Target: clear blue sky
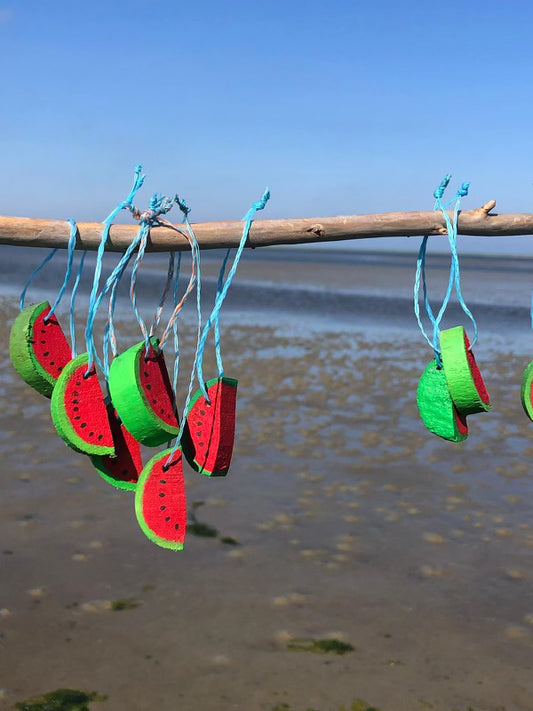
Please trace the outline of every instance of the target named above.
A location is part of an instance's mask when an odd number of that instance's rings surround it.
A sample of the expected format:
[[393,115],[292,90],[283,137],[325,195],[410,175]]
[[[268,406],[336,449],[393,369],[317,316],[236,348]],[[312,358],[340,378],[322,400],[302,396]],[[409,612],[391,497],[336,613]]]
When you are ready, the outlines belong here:
[[100,1],[0,0],[0,52],[2,56],[0,131],[2,166],[0,177],[1,213],[100,221],[129,190],[134,165],[141,162],[148,176],[143,200],[156,191],[183,194],[191,205],[195,221],[239,218],[268,184],[273,195],[264,217],[310,216],[433,208],[432,191],[447,171],[453,174],[452,188],[470,180],[471,192],[462,207],[476,207],[494,196],[500,211],[533,211],[533,53],[531,39],[533,8],[528,0],[432,3],[428,2],[277,0],[265,2],[162,0]]

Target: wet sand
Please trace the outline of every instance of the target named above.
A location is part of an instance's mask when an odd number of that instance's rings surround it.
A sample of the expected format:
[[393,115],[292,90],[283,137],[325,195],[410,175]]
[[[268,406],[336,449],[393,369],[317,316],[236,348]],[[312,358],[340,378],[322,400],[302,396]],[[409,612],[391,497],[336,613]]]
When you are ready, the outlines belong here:
[[[219,537],[187,536],[185,550],[175,554],[152,545],[137,527],[131,492],[117,492],[99,478],[88,459],[69,450],[53,432],[47,403],[15,375],[7,356],[8,330],[16,312],[16,299],[6,294],[1,302],[0,419],[2,497],[0,507],[0,707],[10,709],[16,701],[61,687],[95,690],[109,698],[91,708],[107,711],[159,709],[166,711],[274,711],[335,711],[359,698],[382,711],[530,711],[533,707],[533,553],[532,480],[533,428],[521,409],[519,391],[523,368],[533,357],[533,334],[517,328],[527,310],[512,311],[521,300],[504,273],[490,277],[508,296],[509,312],[491,329],[488,316],[476,354],[493,402],[493,411],[470,417],[470,439],[455,445],[426,433],[416,411],[416,383],[431,354],[410,316],[379,305],[379,313],[317,311],[304,289],[328,289],[329,275],[319,285],[304,262],[290,268],[302,305],[300,310],[285,292],[286,309],[242,304],[238,285],[222,321],[226,375],[239,378],[237,440],[229,477],[211,480],[186,471],[187,498],[198,520],[219,529]],[[354,646],[347,654],[316,654],[291,648],[299,638],[335,639]],[[241,290],[247,279],[268,283],[286,278],[274,263],[243,262]],[[377,275],[365,291],[389,299],[399,286],[407,291],[412,273],[407,267],[379,284]],[[124,347],[138,338],[128,311],[121,310],[118,324]],[[191,357],[193,326],[190,312],[183,324],[184,374]],[[368,263],[353,274],[355,285],[371,279]],[[469,283],[483,293],[484,283],[479,275]],[[350,289],[347,269],[339,290]],[[204,371],[215,374],[211,357]]]

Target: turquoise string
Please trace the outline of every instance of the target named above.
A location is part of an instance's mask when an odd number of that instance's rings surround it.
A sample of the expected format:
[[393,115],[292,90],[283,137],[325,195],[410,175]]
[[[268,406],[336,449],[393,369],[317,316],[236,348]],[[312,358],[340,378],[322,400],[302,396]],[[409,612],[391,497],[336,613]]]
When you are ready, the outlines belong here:
[[95,359],[100,369],[104,369],[97,355],[93,332],[96,313],[103,296],[98,294],[99,285],[102,267],[103,256],[111,225],[114,218],[120,210],[125,209],[132,210],[132,202],[136,194],[144,183],[145,175],[141,174],[142,168],[139,164],[135,169],[133,185],[126,199],[120,203],[110,214],[103,223],[104,227],[102,233],[102,237],[98,248],[92,288],[89,303],[88,315],[85,332],[86,348],[88,355],[88,362],[86,376],[90,373]]
[[[199,349],[202,330],[201,299],[201,280],[200,251],[199,246],[188,218],[190,211],[184,200],[176,196],[176,201],[184,216],[183,221],[186,225],[188,231],[191,238],[193,257],[196,261],[196,296],[197,318],[197,333],[195,354],[191,370],[186,399],[184,404],[180,426],[175,442],[174,446],[163,468],[168,468],[180,446],[182,437],[186,422],[186,418],[193,390],[194,382],[199,354]],[[177,373],[175,370],[174,392],[177,400]],[[177,330],[175,330],[175,336],[177,339]],[[174,325],[177,329],[177,320]]]
[[[173,391],[176,397],[179,369],[180,352],[179,339],[178,322],[177,318],[173,325],[173,334],[174,352],[175,356],[174,360],[173,381]],[[175,309],[178,302],[178,295],[180,271],[181,265],[182,253],[179,251],[176,267],[173,294],[173,305]]]
[[87,253],[86,249],[82,254],[80,260],[75,281],[72,289],[69,313],[69,325],[71,341],[71,350],[73,359],[77,356],[76,339],[74,320],[75,301],[77,292],[81,278],[85,259]]
[[[219,312],[217,312],[214,319],[214,334],[215,350],[218,373],[221,379],[224,375],[223,362],[222,362],[220,338],[219,319]],[[222,290],[227,263],[231,253],[231,249],[228,249],[220,269],[217,285],[217,290],[216,292],[215,303],[218,298]]]
[[[418,254],[414,290],[414,310],[419,327],[427,342],[433,348],[437,366],[441,367],[439,344],[440,324],[449,302],[453,286],[455,286],[459,302],[464,312],[469,316],[474,326],[474,338],[470,347],[472,348],[477,339],[478,331],[476,322],[465,302],[462,294],[460,282],[459,262],[456,243],[457,239],[457,225],[461,198],[468,194],[468,183],[463,183],[452,200],[443,205],[442,198],[451,176],[447,175],[433,194],[436,200],[435,209],[441,209],[445,218],[451,257],[450,274],[447,289],[440,310],[435,318],[429,299],[427,289],[425,265],[428,235],[423,238]],[[418,298],[422,278],[424,302],[427,314],[433,326],[433,338],[432,341],[426,333],[420,317]],[[451,222],[446,208],[455,202],[453,219]]]
[[56,299],[48,314],[44,319],[45,325],[53,315],[63,296],[67,287],[68,282],[70,278],[74,254],[78,232],[76,222],[69,218],[68,221],[70,224],[70,234],[68,243],[67,262],[67,266],[64,280]]
[[170,252],[166,280],[156,311],[150,330],[150,336],[155,335],[158,325],[159,325],[163,310],[165,301],[174,276],[175,252]]
[[[203,374],[203,356],[206,342],[211,328],[217,320],[221,308],[236,271],[249,234],[250,228],[256,211],[264,209],[267,202],[270,197],[270,193],[267,187],[259,201],[255,202],[243,218],[244,224],[241,240],[228,275],[220,291],[217,295],[213,309],[205,325],[199,344],[197,362],[197,374],[199,385],[207,402],[209,402]],[[219,376],[223,378],[223,371],[219,371]]]
[[28,279],[21,293],[19,303],[21,312],[24,308],[24,304],[26,293],[35,276],[39,273],[42,269],[53,257],[58,250],[58,248],[53,248],[49,254],[45,257],[41,263],[33,272]]

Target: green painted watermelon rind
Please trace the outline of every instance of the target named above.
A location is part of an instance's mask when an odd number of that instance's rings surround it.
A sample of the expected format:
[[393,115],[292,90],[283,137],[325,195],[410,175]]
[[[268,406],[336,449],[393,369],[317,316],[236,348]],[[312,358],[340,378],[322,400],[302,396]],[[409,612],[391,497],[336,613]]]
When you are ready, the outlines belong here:
[[90,458],[93,465],[103,479],[114,487],[118,489],[131,491],[136,489],[137,483],[135,482],[117,480],[106,468],[103,462],[103,457],[100,455],[91,455]]
[[417,390],[417,405],[420,416],[427,429],[438,436],[449,441],[456,442],[467,440],[468,433],[462,433],[459,429],[455,418],[452,399],[448,387],[443,368],[438,368],[434,359],[427,365],[420,378]]
[[521,390],[521,402],[524,410],[529,419],[533,421],[533,405],[531,401],[531,387],[533,379],[533,361],[531,361],[526,368],[522,377]]
[[[158,546],[177,551],[183,549],[183,544],[176,541],[170,541],[157,535],[153,530],[148,527],[144,519],[143,502],[144,487],[149,477],[153,465],[163,457],[167,458],[174,452],[173,447],[160,452],[150,459],[144,467],[139,477],[135,492],[135,513],[140,527],[146,537]],[[181,447],[177,447],[174,457],[179,452],[181,455]]]
[[474,381],[468,361],[464,327],[458,326],[440,332],[440,343],[441,357],[449,390],[456,408],[464,415],[469,415],[490,410],[491,404],[483,401]]
[[[146,396],[140,385],[140,368],[142,353],[146,346],[145,340],[131,347],[113,359],[110,367],[108,383],[112,403],[125,427],[136,440],[146,446],[154,447],[165,443],[174,438],[179,432],[179,427],[173,427],[166,424],[156,415],[147,401]],[[154,349],[158,349],[158,338],[149,338]]]
[[56,382],[53,376],[44,369],[37,360],[32,346],[33,328],[35,322],[39,315],[50,306],[48,300],[36,305],[31,305],[22,310],[15,319],[10,332],[9,347],[10,358],[14,368],[25,382],[46,397],[50,398]]
[[78,452],[91,455],[110,455],[114,454],[114,448],[112,447],[88,443],[77,434],[71,424],[64,405],[65,394],[69,379],[73,372],[83,365],[88,365],[88,354],[84,353],[71,360],[64,368],[59,377],[53,390],[51,400],[51,415],[53,423],[59,435],[66,443],[70,447]]
[[[186,439],[182,438],[181,444],[185,458],[193,470],[202,474],[203,475],[213,477],[226,476],[228,472],[215,470],[212,472],[207,471],[207,470],[199,465],[194,458],[194,454],[189,448]],[[205,387],[206,391],[212,386],[220,382],[235,388],[238,388],[238,379],[225,377],[219,378],[213,378],[205,383]],[[202,390],[200,387],[191,399],[186,414],[188,416],[196,402],[203,394]]]

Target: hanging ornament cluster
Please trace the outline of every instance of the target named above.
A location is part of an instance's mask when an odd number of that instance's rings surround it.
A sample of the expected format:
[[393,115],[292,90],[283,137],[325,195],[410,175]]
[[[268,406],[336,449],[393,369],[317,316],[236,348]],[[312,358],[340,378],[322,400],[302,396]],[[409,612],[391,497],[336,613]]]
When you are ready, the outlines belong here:
[[[242,237],[227,278],[224,273],[230,254],[228,250],[220,272],[214,306],[206,322],[202,324],[200,257],[198,244],[188,217],[189,209],[179,197],[152,196],[148,210],[140,211],[132,203],[145,178],[138,165],[130,193],[105,220],[96,259],[85,330],[85,352],[77,355],[74,325],[75,301],[86,254],[81,256],[70,302],[70,345],[54,313],[66,289],[71,275],[77,236],[76,224],[72,220],[64,282],[52,307],[46,302],[24,307],[25,295],[31,281],[58,250],[53,250],[31,276],[21,295],[20,312],[11,329],[9,349],[13,366],[27,384],[51,400],[51,417],[57,433],[73,451],[87,455],[102,478],[117,488],[134,490],[136,516],[142,530],[156,545],[175,550],[183,548],[187,524],[187,512],[181,452],[195,471],[210,476],[226,476],[231,461],[235,431],[237,380],[224,376],[220,346],[219,313],[237,268],[256,211],[263,209],[269,197],[268,189],[245,215]],[[146,326],[137,304],[136,283],[151,228],[164,225],[180,233],[188,242],[192,253],[190,278],[183,295],[179,298],[180,251],[176,269],[174,252],[170,254],[166,282],[150,328]],[[187,298],[196,289],[197,327],[196,351],[180,422],[176,397],[179,359],[178,316]],[[114,316],[118,285],[135,253],[130,282],[130,299],[143,339],[119,353],[114,326]],[[121,209],[127,209],[139,223],[139,232],[101,287],[102,261],[112,222]],[[203,378],[203,357],[207,339],[214,327],[218,377],[205,382]],[[105,296],[110,300],[100,356],[95,340],[94,325],[98,310]],[[165,328],[159,329],[165,301],[173,282],[173,311]],[[164,216],[176,203],[183,214],[184,230],[169,223]],[[174,348],[174,373],[171,381],[165,360],[164,347],[172,339]],[[158,447],[167,444],[143,466],[141,446]],[[199,390],[192,394],[196,378]]]
[[[430,304],[427,287],[425,262],[428,237],[424,237],[418,255],[414,294],[415,314],[422,333],[433,350],[434,358],[425,369],[419,381],[417,391],[417,404],[420,417],[429,431],[449,441],[457,442],[465,440],[468,436],[467,416],[490,410],[490,399],[474,356],[472,348],[477,340],[478,331],[476,322],[463,297],[461,289],[459,261],[457,250],[457,223],[461,198],[468,194],[468,184],[464,183],[450,202],[444,204],[442,198],[450,180],[448,174],[434,193],[436,201],[435,208],[442,211],[446,223],[451,259],[448,286],[441,306],[436,317]],[[454,288],[461,308],[472,322],[475,337],[471,345],[463,325],[441,330],[440,325]],[[421,280],[423,288],[423,298],[427,315],[433,327],[432,339],[426,334],[420,317],[419,294]],[[449,215],[448,209],[453,209],[453,217]]]

